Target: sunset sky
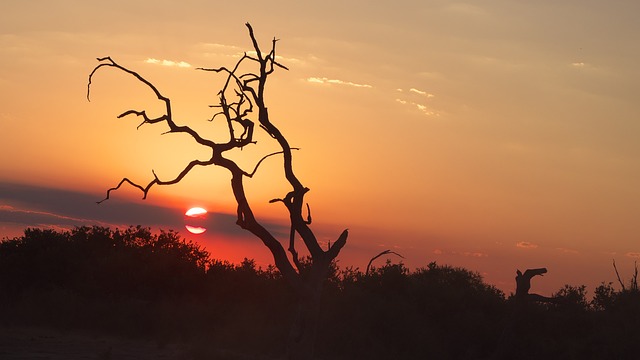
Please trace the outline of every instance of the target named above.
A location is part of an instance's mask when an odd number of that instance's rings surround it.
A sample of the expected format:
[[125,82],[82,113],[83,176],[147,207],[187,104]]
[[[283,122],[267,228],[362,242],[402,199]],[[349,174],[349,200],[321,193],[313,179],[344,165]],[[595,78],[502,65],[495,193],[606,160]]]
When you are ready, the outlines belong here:
[[[26,226],[65,228],[86,224],[119,227],[139,224],[157,229],[178,229],[186,237],[203,244],[213,256],[238,261],[247,256],[266,266],[272,259],[260,242],[236,228],[228,173],[219,169],[197,169],[179,185],[154,188],[144,202],[136,189],[125,188],[100,206],[94,203],[125,176],[144,184],[152,179],[152,169],[162,178],[172,178],[192,159],[210,156],[186,136],[162,134],[164,126],[146,125],[137,130],[139,118],[115,118],[127,109],[158,111],[160,103],[139,82],[109,68],[95,76],[90,103],[86,98],[87,77],[101,56],[109,56],[153,82],[173,103],[175,120],[215,138],[217,124],[208,122],[223,77],[194,70],[198,67],[232,66],[243,52],[253,50],[244,23],[250,21],[264,49],[277,37],[279,61],[291,70],[275,71],[268,84],[267,99],[272,121],[282,129],[292,146],[302,148],[294,154],[298,176],[312,190],[307,196],[320,240],[333,242],[344,228],[350,228],[349,242],[339,258],[341,266],[365,267],[369,258],[388,248],[405,256],[404,263],[412,269],[433,261],[472,269],[506,292],[515,290],[515,270],[547,266],[549,273],[533,282],[532,291],[548,294],[566,284],[587,285],[590,295],[597,284],[616,280],[611,263],[615,259],[623,279],[628,279],[640,254],[640,37],[640,3],[635,1],[406,1],[257,1],[227,2],[187,0],[177,1],[3,0],[0,9],[0,238],[18,236]],[[269,204],[267,200],[284,196],[287,190],[278,180],[280,164],[275,156],[267,161],[247,187],[260,217],[283,240],[287,238],[283,204]],[[196,237],[185,232],[183,213],[193,205],[209,209],[208,232]],[[270,149],[264,137],[238,160],[248,169]]]

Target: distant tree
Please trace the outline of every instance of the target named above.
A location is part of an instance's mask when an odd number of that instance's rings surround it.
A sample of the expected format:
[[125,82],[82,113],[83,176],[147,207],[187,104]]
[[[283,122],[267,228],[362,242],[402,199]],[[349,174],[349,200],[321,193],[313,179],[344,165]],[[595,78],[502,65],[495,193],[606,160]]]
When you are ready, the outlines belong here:
[[611,310],[616,298],[616,292],[611,283],[612,282],[600,284],[594,291],[594,295],[592,300],[590,303],[591,308],[597,311],[602,311]]
[[[211,120],[220,116],[228,127],[227,141],[219,142],[208,139],[188,126],[177,124],[174,120],[170,99],[166,97],[149,81],[136,72],[121,65],[109,57],[99,58],[99,63],[89,75],[87,94],[89,100],[92,79],[101,68],[113,68],[131,75],[151,90],[164,105],[166,113],[156,118],[149,117],[145,110],[126,110],[118,118],[133,115],[143,118],[140,126],[147,124],[163,124],[169,128],[165,133],[189,134],[195,142],[211,149],[211,157],[207,160],[192,160],[175,178],[162,180],[154,173],[154,179],[144,186],[124,177],[117,186],[108,190],[104,200],[109,199],[110,193],[127,183],[141,190],[145,199],[153,185],[169,185],[179,183],[194,167],[214,165],[227,169],[231,175],[231,189],[237,203],[237,225],[258,237],[271,252],[276,266],[295,291],[299,303],[289,341],[289,359],[307,359],[313,357],[315,337],[319,314],[321,291],[332,262],[346,243],[348,233],[346,229],[326,250],[322,249],[311,227],[311,217],[309,205],[304,200],[309,188],[305,187],[295,174],[292,161],[292,148],[279,128],[271,121],[265,101],[265,94],[268,77],[278,68],[289,70],[276,59],[276,41],[274,37],[269,52],[263,53],[255,37],[251,25],[246,23],[255,55],[244,54],[232,68],[199,68],[199,70],[225,74],[226,80],[218,95],[218,111]],[[282,155],[285,179],[290,186],[290,191],[280,198],[272,199],[271,203],[282,203],[288,211],[290,222],[290,232],[288,240],[288,256],[283,245],[255,216],[250,202],[245,193],[245,179],[253,177],[262,162],[275,155]],[[257,144],[254,138],[255,124],[279,144],[280,151],[264,155],[251,171],[242,169],[237,162],[228,156],[232,151]],[[312,259],[309,271],[303,272],[296,245],[296,235],[301,238]],[[246,63],[256,65],[255,71],[241,72],[240,67]],[[306,203],[306,217],[304,212]]]
[[554,294],[553,293],[553,298],[556,299],[556,302],[564,306],[569,306],[575,309],[580,310],[587,310],[589,307],[589,303],[586,298],[586,285],[575,286],[566,284]]

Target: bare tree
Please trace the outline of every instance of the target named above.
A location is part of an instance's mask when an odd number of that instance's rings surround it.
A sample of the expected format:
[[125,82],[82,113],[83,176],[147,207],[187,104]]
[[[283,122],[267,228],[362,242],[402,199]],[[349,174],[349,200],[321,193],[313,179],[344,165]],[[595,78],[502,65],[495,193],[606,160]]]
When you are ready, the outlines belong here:
[[[232,68],[199,68],[199,70],[224,74],[226,80],[218,95],[218,105],[212,106],[219,110],[212,118],[222,117],[227,124],[228,138],[223,142],[215,142],[205,138],[188,126],[177,124],[174,120],[170,99],[164,96],[154,85],[139,74],[119,64],[109,57],[98,58],[99,63],[88,76],[87,99],[89,100],[92,81],[95,74],[103,68],[113,68],[131,75],[154,93],[158,100],[164,103],[165,110],[163,115],[151,119],[144,110],[126,110],[118,118],[134,115],[143,119],[138,127],[147,124],[164,124],[168,129],[165,133],[187,133],[198,143],[211,149],[211,158],[207,160],[192,160],[175,178],[162,180],[153,171],[153,179],[147,185],[141,185],[124,177],[117,186],[108,190],[102,202],[109,199],[111,192],[118,189],[125,183],[142,190],[144,200],[154,185],[169,185],[179,183],[194,167],[215,165],[226,169],[231,173],[231,189],[237,203],[237,225],[258,237],[271,252],[276,266],[298,295],[298,309],[291,309],[295,314],[288,346],[288,358],[293,359],[312,359],[319,313],[321,292],[331,264],[345,244],[349,233],[346,229],[324,251],[312,230],[310,209],[304,198],[309,189],[303,185],[296,175],[292,163],[292,148],[277,126],[271,122],[265,100],[265,91],[268,77],[278,68],[289,70],[276,59],[276,41],[274,37],[269,53],[262,53],[251,26],[246,23],[255,55],[245,53]],[[287,253],[280,240],[264,227],[254,214],[250,202],[245,193],[245,180],[254,176],[263,161],[275,155],[281,156],[286,181],[291,188],[283,197],[272,199],[271,203],[282,203],[288,211],[290,228]],[[243,170],[237,162],[227,156],[229,151],[256,144],[254,133],[256,124],[279,144],[279,151],[267,154],[259,160],[251,171]],[[303,271],[296,246],[299,236],[311,257],[310,268]],[[246,64],[252,65],[255,70],[241,73],[240,67]]]
[[[631,278],[629,282],[630,286],[629,290],[633,292],[637,292],[639,288],[638,285],[638,267],[637,262],[634,263],[635,267],[634,274]],[[620,276],[616,265],[615,258],[613,261],[613,265],[617,278],[617,279],[621,286],[623,292],[627,291],[626,286],[625,286],[623,281]]]
[[519,270],[516,271],[517,275],[515,279],[516,279],[516,299],[521,301],[524,300],[528,300],[540,302],[554,302],[558,299],[542,296],[543,295],[529,293],[531,286],[531,279],[535,276],[542,276],[547,272],[547,268],[539,268],[535,269],[528,269],[523,273]]

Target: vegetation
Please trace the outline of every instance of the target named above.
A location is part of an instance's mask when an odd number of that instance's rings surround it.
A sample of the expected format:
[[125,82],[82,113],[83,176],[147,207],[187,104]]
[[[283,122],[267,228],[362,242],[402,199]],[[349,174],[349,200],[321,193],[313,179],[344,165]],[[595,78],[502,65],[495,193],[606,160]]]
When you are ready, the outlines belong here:
[[[159,344],[177,342],[190,344],[193,358],[220,358],[219,352],[242,354],[243,358],[281,358],[285,351],[290,325],[294,318],[289,309],[295,301],[291,288],[275,267],[257,268],[252,259],[236,264],[210,259],[206,251],[172,231],[153,234],[148,228],[134,227],[124,230],[112,230],[101,227],[81,227],[68,232],[27,228],[23,237],[0,241],[0,324],[7,326],[37,325],[157,340]],[[532,358],[583,359],[619,359],[636,358],[640,331],[640,292],[632,285],[618,291],[609,283],[595,288],[593,299],[587,300],[585,286],[565,286],[553,295],[562,298],[558,303],[517,302],[494,287],[484,283],[478,274],[465,269],[431,263],[412,272],[402,264],[387,263],[366,273],[354,268],[341,269],[333,262],[323,295],[316,357],[322,359],[409,359],[422,358],[445,359],[527,359]],[[311,261],[301,258],[301,268],[307,269]]]

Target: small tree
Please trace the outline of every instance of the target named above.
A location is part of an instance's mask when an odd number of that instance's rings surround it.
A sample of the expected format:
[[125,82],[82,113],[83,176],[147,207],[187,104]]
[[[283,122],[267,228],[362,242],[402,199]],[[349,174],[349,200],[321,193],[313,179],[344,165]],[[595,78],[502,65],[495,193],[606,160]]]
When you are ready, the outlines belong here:
[[[164,114],[155,118],[149,117],[145,111],[132,109],[119,114],[118,118],[135,115],[143,119],[139,126],[147,124],[165,124],[168,128],[167,133],[184,133],[189,135],[199,144],[210,148],[212,152],[211,158],[207,160],[192,160],[174,179],[162,180],[153,172],[154,177],[145,187],[124,177],[116,187],[108,190],[102,202],[110,198],[110,193],[126,183],[141,190],[145,199],[153,185],[169,185],[179,183],[194,167],[214,165],[227,169],[231,176],[231,189],[237,203],[237,225],[257,236],[271,252],[276,266],[295,291],[299,302],[298,308],[292,310],[295,314],[289,341],[289,359],[306,359],[312,357],[319,312],[322,287],[331,264],[346,243],[348,233],[346,229],[326,250],[322,249],[311,227],[310,209],[304,198],[309,189],[303,185],[295,174],[292,162],[292,148],[277,126],[271,122],[265,101],[265,91],[268,77],[278,68],[289,70],[276,60],[276,38],[272,40],[271,50],[266,54],[262,52],[256,39],[251,25],[246,23],[255,55],[244,54],[232,68],[198,68],[198,70],[225,74],[226,80],[218,95],[218,112],[211,118],[222,117],[228,126],[228,137],[226,142],[215,142],[205,138],[188,126],[175,124],[170,99],[164,96],[154,85],[139,74],[119,64],[109,57],[98,58],[99,63],[89,75],[87,94],[89,100],[93,76],[101,69],[110,67],[131,75],[150,89],[165,106]],[[272,199],[271,203],[282,203],[287,209],[290,222],[290,232],[288,242],[289,256],[280,241],[260,223],[252,210],[251,204],[245,193],[245,179],[253,177],[262,162],[273,155],[281,155],[283,160],[284,176],[291,189],[281,198]],[[241,168],[237,162],[227,156],[229,151],[256,144],[254,130],[256,124],[278,143],[280,151],[264,155],[250,172]],[[311,258],[310,269],[304,269],[296,249],[296,234],[300,237]],[[253,64],[257,69],[253,72],[240,73],[240,65]],[[303,211],[306,203],[306,217]]]

